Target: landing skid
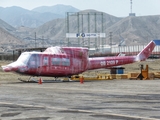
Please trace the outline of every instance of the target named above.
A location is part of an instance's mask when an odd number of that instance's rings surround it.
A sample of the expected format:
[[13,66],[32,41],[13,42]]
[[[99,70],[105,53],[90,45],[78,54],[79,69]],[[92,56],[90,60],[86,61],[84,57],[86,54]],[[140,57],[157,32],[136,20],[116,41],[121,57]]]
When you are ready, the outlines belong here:
[[[64,82],[71,82],[73,81],[68,78],[68,80],[62,79],[64,80],[57,78],[59,77],[55,77],[55,79],[53,80],[44,80],[41,82],[46,83],[51,83]],[[40,80],[35,80],[31,75],[31,78],[30,76],[28,80],[24,80],[20,78],[17,79],[21,81],[21,82],[30,83],[38,83],[39,81]]]
[[32,83],[38,83],[38,81],[33,79],[32,75],[31,78],[30,76],[28,80],[24,80],[20,78],[17,79],[21,81],[23,81],[21,82]]

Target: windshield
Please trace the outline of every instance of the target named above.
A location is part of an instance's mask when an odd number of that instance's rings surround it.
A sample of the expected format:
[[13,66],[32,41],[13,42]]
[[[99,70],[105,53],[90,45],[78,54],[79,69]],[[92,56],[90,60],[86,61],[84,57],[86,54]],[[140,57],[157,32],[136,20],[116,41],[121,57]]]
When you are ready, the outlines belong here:
[[21,54],[17,61],[22,63],[26,65],[28,61],[28,60],[30,57],[32,55],[27,52],[25,52]]

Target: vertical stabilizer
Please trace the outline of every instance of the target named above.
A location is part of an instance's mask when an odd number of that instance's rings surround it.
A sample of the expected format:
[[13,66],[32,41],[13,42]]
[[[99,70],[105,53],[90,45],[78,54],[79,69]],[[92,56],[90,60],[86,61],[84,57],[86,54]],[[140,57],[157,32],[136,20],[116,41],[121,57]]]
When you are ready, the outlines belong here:
[[153,40],[141,51],[138,55],[137,54],[136,61],[143,61],[147,59],[150,55],[154,49],[154,48],[156,45],[160,45],[160,40]]

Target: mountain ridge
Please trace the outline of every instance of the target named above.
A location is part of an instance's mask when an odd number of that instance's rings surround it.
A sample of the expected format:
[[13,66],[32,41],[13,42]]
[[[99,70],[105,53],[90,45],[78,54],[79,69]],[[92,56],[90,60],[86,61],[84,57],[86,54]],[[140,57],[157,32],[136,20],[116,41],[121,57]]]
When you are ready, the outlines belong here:
[[32,11],[41,12],[39,13],[44,13],[48,12],[56,14],[57,13],[61,15],[63,15],[63,17],[65,17],[65,13],[68,12],[79,12],[80,10],[71,6],[72,5],[65,5],[65,6],[62,4],[56,4],[58,5],[50,6],[42,6],[32,9]]
[[[33,10],[28,10],[17,6],[13,6],[11,7],[5,7],[7,8],[0,7],[0,19],[4,20],[6,22],[14,27],[18,27],[23,26],[35,28],[51,20],[59,18],[62,18],[66,15],[58,12],[57,13],[49,12],[43,12],[45,13],[35,11]],[[70,11],[74,11],[79,9],[74,8]],[[66,11],[67,9],[67,8],[65,9]],[[61,11],[64,12],[64,11],[65,10]],[[65,8],[65,6],[63,7]],[[56,9],[55,7],[54,9]]]

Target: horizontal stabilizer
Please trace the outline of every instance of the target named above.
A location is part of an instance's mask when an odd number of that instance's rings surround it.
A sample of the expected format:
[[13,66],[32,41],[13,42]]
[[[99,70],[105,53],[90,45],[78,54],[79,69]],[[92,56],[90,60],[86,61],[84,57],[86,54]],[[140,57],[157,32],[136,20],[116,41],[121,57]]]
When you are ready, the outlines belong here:
[[160,40],[153,40],[154,44],[156,45],[160,45]]

